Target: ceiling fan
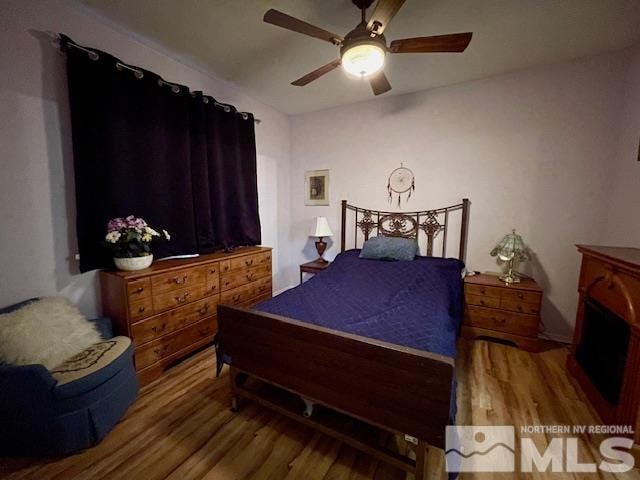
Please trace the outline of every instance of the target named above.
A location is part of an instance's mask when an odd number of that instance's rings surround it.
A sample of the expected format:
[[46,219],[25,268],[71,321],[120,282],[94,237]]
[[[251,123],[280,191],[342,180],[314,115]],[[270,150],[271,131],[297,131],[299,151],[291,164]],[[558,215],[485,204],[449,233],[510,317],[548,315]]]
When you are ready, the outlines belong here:
[[340,58],[325,65],[292,82],[296,86],[304,86],[333,70],[341,65],[346,72],[362,78],[367,77],[376,96],[391,90],[391,86],[383,70],[386,53],[424,53],[447,52],[463,52],[470,43],[472,36],[471,32],[434,36],[410,38],[392,41],[388,47],[383,32],[406,0],[378,0],[375,10],[367,22],[366,11],[376,0],[351,0],[361,11],[361,22],[343,37],[320,28],[274,9],[268,10],[264,16],[264,22],[326,41],[340,48]]

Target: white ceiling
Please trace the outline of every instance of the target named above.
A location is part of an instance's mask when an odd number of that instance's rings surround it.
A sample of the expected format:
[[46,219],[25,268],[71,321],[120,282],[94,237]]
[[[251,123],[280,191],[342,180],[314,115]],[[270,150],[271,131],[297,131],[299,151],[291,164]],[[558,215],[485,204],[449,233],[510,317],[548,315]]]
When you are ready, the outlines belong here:
[[[337,46],[263,23],[262,16],[268,8],[275,8],[343,36],[359,22],[359,12],[350,0],[79,0],[86,6],[112,21],[160,45],[190,63],[206,69],[242,87],[247,93],[285,113],[294,114],[370,99],[373,95],[367,83],[348,77],[339,69],[304,87],[291,86],[290,82],[338,57]],[[457,83],[523,68],[575,58],[623,48],[640,41],[640,0],[408,0],[385,32],[388,41],[400,38],[472,31],[475,36],[464,54],[406,54],[390,55],[385,68],[393,89],[382,96],[396,95],[438,86]]]

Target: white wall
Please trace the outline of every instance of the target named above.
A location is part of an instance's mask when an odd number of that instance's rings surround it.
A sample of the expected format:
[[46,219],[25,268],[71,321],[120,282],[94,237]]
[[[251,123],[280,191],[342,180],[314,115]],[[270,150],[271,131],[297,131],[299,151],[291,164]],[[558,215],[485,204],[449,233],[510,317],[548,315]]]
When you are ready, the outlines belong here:
[[288,240],[290,127],[288,118],[274,109],[252,99],[227,82],[187,66],[135,40],[132,36],[113,28],[64,1],[4,0],[0,4],[0,148],[1,175],[0,180],[0,307],[32,296],[60,294],[67,295],[79,304],[85,314],[94,315],[101,312],[96,272],[79,275],[73,257],[76,252],[74,224],[75,216],[71,142],[64,55],[57,50],[43,31],[64,32],[78,42],[110,52],[128,62],[156,72],[168,80],[202,90],[222,101],[234,104],[241,110],[254,112],[263,122],[256,127],[260,208],[264,244],[275,247],[274,262],[275,290],[291,284],[292,279],[286,278],[289,259],[281,250]]
[[634,51],[624,90],[626,100],[622,115],[621,128],[618,147],[616,155],[612,160],[612,175],[614,180],[611,191],[612,195],[606,217],[606,238],[608,245],[625,246],[640,248],[640,160],[639,156],[640,140],[640,45]]
[[[528,70],[477,81],[292,117],[291,194],[293,254],[296,262],[313,258],[316,250],[306,235],[314,215],[326,215],[335,233],[339,234],[340,199],[347,199],[353,204],[374,209],[396,209],[387,203],[386,183],[389,172],[402,162],[416,174],[416,191],[404,210],[434,208],[453,204],[467,196],[471,201],[467,264],[471,269],[497,271],[495,260],[488,253],[499,239],[512,228],[517,228],[533,251],[536,258],[523,268],[546,288],[542,316],[548,332],[558,338],[569,338],[574,324],[579,257],[573,244],[602,242],[609,195],[612,187],[611,164],[617,145],[624,79],[630,55],[629,51],[583,60]],[[331,206],[306,208],[303,204],[303,171],[327,168],[331,171]],[[330,259],[340,250],[338,235],[327,253]]]

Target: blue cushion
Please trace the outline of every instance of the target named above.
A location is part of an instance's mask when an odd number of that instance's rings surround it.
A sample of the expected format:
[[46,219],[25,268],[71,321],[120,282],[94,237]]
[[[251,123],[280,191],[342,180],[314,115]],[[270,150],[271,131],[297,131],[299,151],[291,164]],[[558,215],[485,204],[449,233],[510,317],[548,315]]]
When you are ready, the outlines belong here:
[[393,261],[402,260],[406,261],[413,260],[419,252],[418,242],[414,239],[398,237],[377,236],[371,238],[364,243],[360,254],[360,258],[371,259],[388,260]]

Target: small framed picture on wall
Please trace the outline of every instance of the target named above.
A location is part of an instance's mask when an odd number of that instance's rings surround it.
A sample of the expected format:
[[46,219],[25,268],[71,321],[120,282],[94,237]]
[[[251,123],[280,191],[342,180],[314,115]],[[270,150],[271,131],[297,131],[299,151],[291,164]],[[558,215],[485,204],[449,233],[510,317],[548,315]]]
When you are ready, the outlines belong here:
[[316,206],[329,206],[329,170],[314,170],[305,172],[305,205]]

